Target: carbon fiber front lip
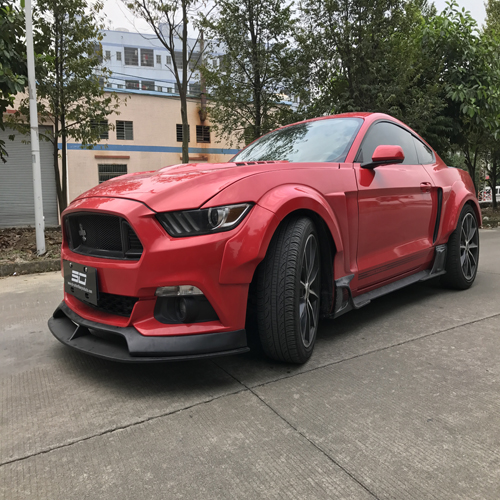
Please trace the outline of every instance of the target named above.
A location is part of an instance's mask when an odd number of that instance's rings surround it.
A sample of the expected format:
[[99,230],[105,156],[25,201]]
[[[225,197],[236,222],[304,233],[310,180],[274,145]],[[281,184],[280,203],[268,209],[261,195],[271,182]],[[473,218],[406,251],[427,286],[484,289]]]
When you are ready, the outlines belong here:
[[[63,300],[47,323],[52,333],[60,342],[81,352],[105,359],[123,362],[130,362],[134,363],[149,362],[175,361],[193,359],[200,359],[247,352],[248,348],[245,330],[191,335],[176,336],[148,337],[141,334],[133,327],[117,327],[94,322],[84,319],[69,308]],[[99,336],[95,334],[101,333],[113,337],[121,337],[121,342]]]

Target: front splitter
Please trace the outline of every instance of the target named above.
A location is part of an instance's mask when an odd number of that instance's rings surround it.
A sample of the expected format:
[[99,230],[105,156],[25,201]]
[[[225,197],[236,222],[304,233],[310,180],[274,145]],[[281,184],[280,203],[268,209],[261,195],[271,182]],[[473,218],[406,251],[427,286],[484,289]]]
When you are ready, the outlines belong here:
[[141,334],[133,327],[117,327],[87,320],[76,314],[63,300],[47,323],[54,336],[62,343],[78,351],[101,358],[121,362],[136,363],[178,361],[196,359],[203,359],[227,355],[240,354],[249,351],[245,330],[191,335],[173,336],[145,336]]

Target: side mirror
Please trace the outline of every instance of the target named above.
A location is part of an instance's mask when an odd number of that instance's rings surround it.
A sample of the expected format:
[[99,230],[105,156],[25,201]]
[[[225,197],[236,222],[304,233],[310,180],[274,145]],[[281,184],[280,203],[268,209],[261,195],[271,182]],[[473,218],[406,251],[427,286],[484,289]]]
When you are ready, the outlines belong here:
[[390,145],[379,145],[375,150],[373,154],[371,162],[361,164],[361,168],[373,169],[378,166],[392,164],[398,164],[403,162],[405,158],[402,148],[400,146]]

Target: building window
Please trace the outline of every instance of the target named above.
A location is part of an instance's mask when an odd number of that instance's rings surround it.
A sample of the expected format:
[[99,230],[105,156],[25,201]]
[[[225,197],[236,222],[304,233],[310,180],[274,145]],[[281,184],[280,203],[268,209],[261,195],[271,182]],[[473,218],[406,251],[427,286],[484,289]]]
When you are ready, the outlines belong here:
[[116,136],[117,140],[133,140],[133,121],[116,121]]
[[151,67],[154,66],[154,53],[153,49],[141,49],[141,66],[147,66]]
[[196,132],[197,142],[200,143],[210,143],[210,126],[198,125],[196,127]]
[[191,57],[189,63],[189,67],[192,71],[197,69],[201,60],[201,55],[199,52],[195,52],[191,54]]
[[116,52],[116,61],[120,61],[122,60],[121,56],[122,56],[121,52]]
[[[177,124],[176,127],[176,132],[177,142],[183,142],[183,135],[182,124]],[[190,142],[190,128],[188,124],[188,142]]]
[[174,93],[174,89],[171,87],[166,87],[166,92],[168,93],[172,93],[170,94]]
[[150,91],[154,91],[155,89],[154,81],[146,81],[142,80],[141,83],[141,89],[143,90]]
[[112,178],[127,174],[127,164],[98,164],[99,184],[108,180]]
[[125,64],[127,65],[131,65],[138,66],[138,49],[136,48],[125,47],[124,49],[125,57]]
[[172,64],[172,60],[171,56],[166,56],[166,63],[167,65],[171,65]]
[[156,55],[156,63],[161,65],[161,55]]
[[99,121],[93,120],[91,122],[91,128],[93,131],[97,131],[99,134],[100,139],[108,139],[109,137],[109,131],[108,120],[103,120]]
[[125,83],[125,88],[127,89],[131,89],[138,90],[139,88],[139,81],[133,80],[126,80]]
[[105,52],[105,59],[107,60],[111,60],[111,51],[107,50]]
[[180,51],[175,51],[174,54],[175,62],[178,68],[179,69],[183,69],[183,53]]
[[199,97],[201,92],[201,87],[199,83],[189,84],[189,94]]

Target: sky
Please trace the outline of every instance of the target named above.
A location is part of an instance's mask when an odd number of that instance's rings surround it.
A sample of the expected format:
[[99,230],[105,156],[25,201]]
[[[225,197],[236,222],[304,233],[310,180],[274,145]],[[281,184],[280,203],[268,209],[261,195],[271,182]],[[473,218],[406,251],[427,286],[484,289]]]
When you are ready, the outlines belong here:
[[[129,11],[121,0],[105,0],[104,14],[106,15],[106,28],[116,30],[119,28],[125,28],[130,31],[136,31],[144,33],[148,33],[153,32],[146,22],[140,19],[135,19],[133,15]],[[483,25],[485,18],[485,8],[483,0],[458,0],[459,6],[471,12],[471,15],[475,18],[479,25]],[[446,7],[446,0],[433,0],[439,13]]]

